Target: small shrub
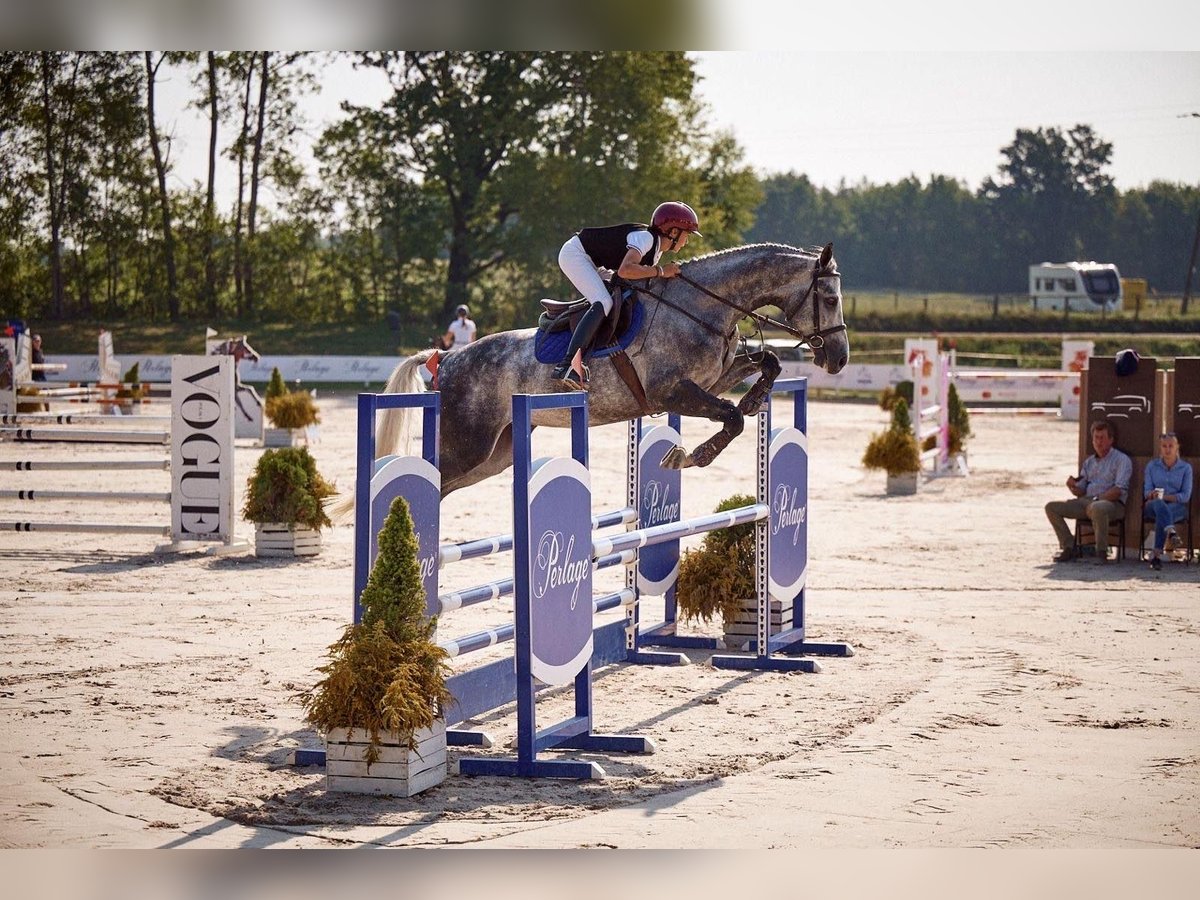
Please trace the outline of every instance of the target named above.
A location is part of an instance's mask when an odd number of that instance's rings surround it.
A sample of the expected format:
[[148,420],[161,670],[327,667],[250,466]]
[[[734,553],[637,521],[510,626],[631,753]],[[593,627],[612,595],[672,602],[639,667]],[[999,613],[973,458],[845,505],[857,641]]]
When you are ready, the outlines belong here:
[[301,390],[267,398],[265,402],[265,411],[274,428],[291,429],[304,428],[314,424],[319,424],[319,413],[312,396],[308,391]]
[[339,727],[367,730],[371,740],[365,759],[370,765],[378,760],[381,731],[397,731],[411,751],[416,747],[414,731],[432,726],[453,699],[445,685],[449,672],[446,652],[432,641],[437,621],[425,617],[425,594],[418,563],[418,545],[406,500],[396,497],[379,535],[379,554],[361,598],[362,620],[349,626],[328,651],[329,662],[317,670],[324,676],[311,690],[301,695],[308,722],[324,733]]
[[287,394],[288,390],[278,367],[273,367],[270,379],[265,392],[265,399],[269,400],[273,398],[282,396]]
[[247,497],[242,513],[246,520],[258,523],[276,522],[292,525],[303,525],[318,531],[331,523],[323,507],[323,501],[337,492],[317,471],[315,462],[307,448],[281,448],[263,452],[247,485]]
[[[681,558],[677,587],[678,613],[686,621],[711,621],[719,615],[724,622],[733,621],[740,609],[741,601],[756,596],[754,571],[755,551],[755,522],[709,532],[698,549],[685,551]],[[736,494],[727,498],[716,507],[715,512],[723,512],[754,504],[756,498],[743,494]]]
[[920,456],[912,428],[908,405],[903,398],[897,398],[892,409],[891,422],[887,430],[872,437],[864,453],[862,464],[869,469],[882,469],[890,476],[895,476],[920,471]]

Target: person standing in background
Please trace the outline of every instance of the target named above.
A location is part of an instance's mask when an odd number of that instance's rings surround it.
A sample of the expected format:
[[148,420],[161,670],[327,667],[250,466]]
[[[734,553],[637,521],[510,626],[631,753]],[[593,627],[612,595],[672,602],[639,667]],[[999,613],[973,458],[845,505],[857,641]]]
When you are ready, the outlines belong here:
[[45,360],[42,348],[42,339],[40,334],[31,334],[31,344],[32,350],[31,354],[32,376],[33,381],[43,382],[47,380],[45,372],[40,366],[44,364]]
[[475,340],[477,331],[475,322],[469,318],[469,308],[465,305],[459,305],[456,310],[457,318],[451,322],[443,339],[443,343],[447,350],[456,350],[464,347]]

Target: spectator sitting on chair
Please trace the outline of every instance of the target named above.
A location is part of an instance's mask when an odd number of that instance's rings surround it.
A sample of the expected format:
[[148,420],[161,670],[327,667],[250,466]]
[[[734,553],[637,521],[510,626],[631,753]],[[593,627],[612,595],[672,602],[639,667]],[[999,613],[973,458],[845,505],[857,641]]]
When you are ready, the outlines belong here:
[[1180,447],[1176,433],[1169,432],[1162,435],[1159,440],[1160,456],[1148,462],[1145,469],[1143,518],[1155,522],[1154,544],[1150,564],[1155,571],[1161,569],[1161,555],[1164,548],[1173,551],[1182,548],[1182,541],[1173,526],[1187,517],[1193,482],[1192,466],[1179,458]]
[[1123,520],[1132,470],[1132,461],[1126,454],[1115,448],[1115,429],[1109,421],[1093,422],[1089,430],[1094,453],[1085,460],[1078,476],[1069,476],[1066,485],[1075,499],[1046,503],[1045,512],[1058,538],[1060,549],[1055,562],[1065,562],[1076,558],[1078,554],[1065,519],[1090,519],[1094,530],[1096,563],[1106,563],[1109,522]]

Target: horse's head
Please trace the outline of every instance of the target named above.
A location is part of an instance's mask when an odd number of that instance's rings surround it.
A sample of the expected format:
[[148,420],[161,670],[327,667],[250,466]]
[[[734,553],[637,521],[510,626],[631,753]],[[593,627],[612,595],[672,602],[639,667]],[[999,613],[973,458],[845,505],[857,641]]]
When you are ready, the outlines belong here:
[[256,363],[260,361],[261,356],[249,343],[245,334],[235,339],[231,342],[233,346],[232,353],[237,361],[244,359],[248,359]]
[[843,313],[841,278],[833,252],[833,246],[830,242],[820,252],[814,267],[806,267],[806,276],[797,279],[795,289],[782,306],[783,318],[794,328],[805,336],[805,341],[812,351],[814,362],[833,375],[845,368],[849,357],[849,344]]
[[228,339],[214,346],[210,355],[229,355],[234,357],[235,362],[241,362],[244,358],[256,363],[260,361],[260,355],[249,343],[245,334],[235,338]]

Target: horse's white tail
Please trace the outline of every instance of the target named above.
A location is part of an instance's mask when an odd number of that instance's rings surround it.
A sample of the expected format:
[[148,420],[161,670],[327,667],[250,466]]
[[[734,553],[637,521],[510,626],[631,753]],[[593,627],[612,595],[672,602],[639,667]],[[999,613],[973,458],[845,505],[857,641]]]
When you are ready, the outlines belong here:
[[[411,440],[414,435],[419,410],[411,409],[386,410],[378,414],[376,432],[376,458],[399,453],[408,453]],[[418,371],[432,355],[433,350],[427,350],[407,358],[396,367],[384,388],[384,393],[419,393],[424,391],[424,382]],[[355,494],[353,483],[348,490],[327,501],[325,508],[331,520],[337,524],[352,521],[355,505]]]

